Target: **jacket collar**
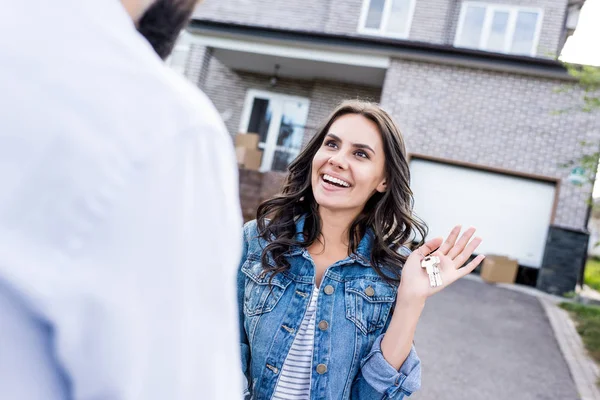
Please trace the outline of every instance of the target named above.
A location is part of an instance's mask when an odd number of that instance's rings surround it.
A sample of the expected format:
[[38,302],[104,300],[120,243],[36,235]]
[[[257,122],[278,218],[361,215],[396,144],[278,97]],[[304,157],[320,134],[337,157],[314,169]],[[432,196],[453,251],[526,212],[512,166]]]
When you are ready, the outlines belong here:
[[[351,258],[360,264],[367,267],[371,267],[371,261],[370,263],[372,249],[375,238],[375,234],[371,228],[367,228],[366,233],[358,244],[356,252],[349,256]],[[304,240],[304,230],[306,215],[302,214],[296,221],[296,239],[300,241]],[[293,246],[285,256],[295,256],[303,253],[305,249],[299,246]]]

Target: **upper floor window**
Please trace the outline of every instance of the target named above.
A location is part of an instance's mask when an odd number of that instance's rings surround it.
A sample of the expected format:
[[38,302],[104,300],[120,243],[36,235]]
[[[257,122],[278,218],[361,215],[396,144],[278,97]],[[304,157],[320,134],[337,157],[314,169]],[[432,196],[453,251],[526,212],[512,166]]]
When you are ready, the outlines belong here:
[[358,31],[360,33],[399,38],[407,38],[409,34],[410,28],[415,6],[415,0],[364,0]]
[[543,10],[540,9],[491,4],[476,2],[463,2],[454,44],[457,47],[462,47],[520,55],[535,56],[540,33]]

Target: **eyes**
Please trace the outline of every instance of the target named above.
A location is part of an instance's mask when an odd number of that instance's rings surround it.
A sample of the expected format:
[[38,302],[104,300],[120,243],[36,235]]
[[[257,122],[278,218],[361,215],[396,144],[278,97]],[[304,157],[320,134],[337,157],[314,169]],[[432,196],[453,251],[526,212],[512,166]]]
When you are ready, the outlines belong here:
[[[337,141],[336,141],[332,139],[328,139],[324,142],[324,146],[327,147],[334,149],[338,149],[339,147]],[[365,159],[369,159],[369,155],[365,151],[358,149],[353,152],[353,154],[358,157]]]

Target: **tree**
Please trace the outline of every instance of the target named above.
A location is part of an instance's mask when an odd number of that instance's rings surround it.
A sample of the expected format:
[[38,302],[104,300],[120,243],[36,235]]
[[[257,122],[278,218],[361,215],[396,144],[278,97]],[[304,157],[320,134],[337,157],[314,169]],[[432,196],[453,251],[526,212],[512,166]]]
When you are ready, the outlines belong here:
[[[593,113],[600,111],[600,67],[570,64],[565,63],[568,73],[576,79],[578,88],[583,90],[583,105],[575,108],[559,110],[557,113],[563,113],[575,110],[579,110],[584,112]],[[565,168],[571,168],[575,166],[580,172],[584,179],[579,184],[587,182],[594,184],[599,163],[600,157],[600,148],[598,143],[580,142],[582,146],[590,148],[585,154],[576,159],[560,165]],[[560,89],[564,91],[569,89]]]

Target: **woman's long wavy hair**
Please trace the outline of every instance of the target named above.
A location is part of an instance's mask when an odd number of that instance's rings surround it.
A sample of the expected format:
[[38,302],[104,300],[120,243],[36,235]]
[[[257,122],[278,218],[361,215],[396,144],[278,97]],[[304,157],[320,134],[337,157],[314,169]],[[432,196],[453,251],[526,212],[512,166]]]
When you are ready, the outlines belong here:
[[[388,113],[375,103],[351,100],[343,102],[335,109],[301,153],[288,167],[288,174],[284,182],[281,194],[262,203],[257,210],[258,235],[268,243],[263,250],[261,260],[267,274],[274,276],[289,269],[290,266],[284,255],[294,246],[307,247],[320,239],[321,223],[311,184],[312,161],[334,121],[344,115],[358,113],[376,124],[381,135],[384,147],[387,190],[383,193],[376,192],[367,202],[362,211],[351,224],[349,231],[349,254],[355,253],[358,245],[368,228],[372,229],[375,236],[371,254],[371,265],[384,280],[391,283],[399,281],[402,266],[406,260],[406,256],[398,252],[398,246],[406,244],[420,237],[421,244],[427,233],[427,226],[413,214],[413,195],[409,186],[410,174],[404,141],[398,128]],[[306,214],[303,237],[300,241],[296,234],[296,219]],[[269,253],[274,263],[269,263]]]

